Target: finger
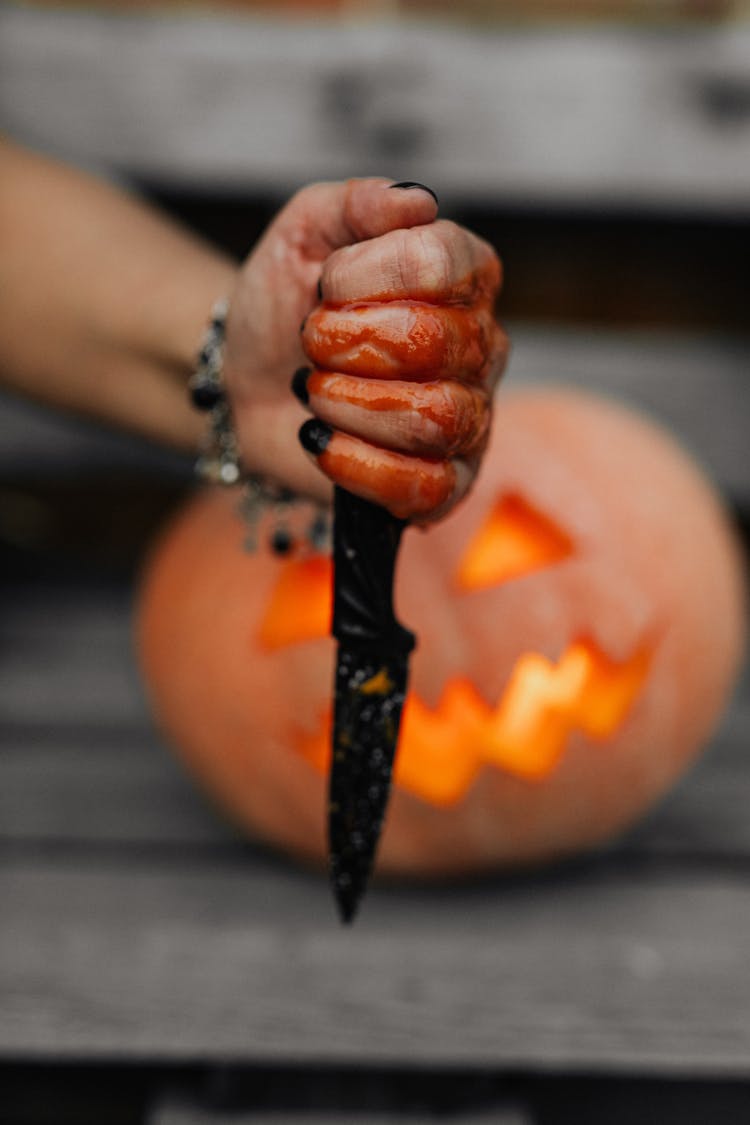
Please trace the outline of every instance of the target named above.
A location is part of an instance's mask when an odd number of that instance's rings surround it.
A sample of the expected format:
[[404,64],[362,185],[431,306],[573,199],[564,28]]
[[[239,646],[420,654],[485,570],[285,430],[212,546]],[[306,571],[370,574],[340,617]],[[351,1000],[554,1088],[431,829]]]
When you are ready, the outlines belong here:
[[307,318],[303,326],[302,342],[305,352],[315,365],[346,374],[385,379],[406,379],[427,381],[450,377],[480,383],[488,372],[496,340],[496,324],[489,308],[469,309],[450,306],[434,306],[403,301],[333,308],[319,305]]
[[334,483],[370,501],[386,507],[396,517],[422,523],[442,518],[468,490],[475,474],[475,462],[458,458],[440,460],[414,457],[373,445],[351,435],[337,431],[317,419],[309,419],[300,430],[300,442],[326,476]]
[[392,300],[406,297],[439,303],[470,304],[483,299],[492,304],[501,284],[501,267],[495,251],[489,244],[464,228],[448,221],[439,220],[426,226],[392,230],[378,237],[336,250],[324,263],[321,275],[321,297],[329,303],[342,304],[364,300]]
[[431,223],[437,215],[437,200],[429,189],[418,186],[402,188],[385,179],[372,178],[342,182],[320,183],[309,185],[298,192],[278,215],[272,227],[274,239],[280,237],[289,248],[306,260],[321,262],[337,249],[360,241],[377,237],[393,230]]
[[362,379],[342,374],[301,369],[293,384],[298,397],[306,404],[315,416],[335,429],[388,449],[431,458],[446,458],[473,453],[484,446],[490,421],[491,405],[489,396],[483,389],[448,380],[420,384],[397,381]]

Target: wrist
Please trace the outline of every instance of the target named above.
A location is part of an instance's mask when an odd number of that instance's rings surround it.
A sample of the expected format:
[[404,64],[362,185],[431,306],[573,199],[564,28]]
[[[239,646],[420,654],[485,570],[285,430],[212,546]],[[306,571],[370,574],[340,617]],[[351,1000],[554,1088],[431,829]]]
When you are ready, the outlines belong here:
[[[248,471],[241,462],[232,404],[225,384],[223,368],[226,329],[229,301],[225,297],[214,304],[208,326],[205,331],[195,370],[188,383],[189,398],[196,410],[207,416],[207,425],[195,467],[196,474],[204,483],[228,486],[242,485],[242,493],[238,510],[246,524],[246,548],[255,550],[264,514],[271,512],[270,528],[266,528],[270,549],[280,555],[301,551],[305,553],[326,549],[330,531],[330,520],[321,506],[304,501],[276,477]],[[301,520],[299,516],[300,503],[305,510]]]

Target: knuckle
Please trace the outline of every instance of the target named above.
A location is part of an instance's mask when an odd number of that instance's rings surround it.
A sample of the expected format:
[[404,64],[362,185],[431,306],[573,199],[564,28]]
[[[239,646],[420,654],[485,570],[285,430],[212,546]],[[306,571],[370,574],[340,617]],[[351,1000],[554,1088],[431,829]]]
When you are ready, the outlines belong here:
[[394,247],[396,268],[400,284],[404,291],[429,295],[441,295],[449,287],[453,271],[452,255],[440,232],[433,229],[433,225],[400,231]]
[[298,213],[306,213],[312,204],[317,202],[321,192],[325,191],[328,185],[323,181],[315,181],[307,184],[297,190],[288,201],[285,208],[286,211],[296,215]]
[[442,382],[425,389],[423,399],[415,410],[409,412],[406,434],[410,448],[428,455],[450,457],[478,448],[484,439],[489,425],[489,405],[487,397],[479,391],[456,383]]
[[435,231],[427,227],[420,230],[421,246],[420,279],[422,286],[428,291],[438,294],[445,293],[452,286],[454,270],[454,256],[441,231]]
[[408,411],[404,432],[406,447],[414,453],[426,456],[444,456],[446,449],[446,443],[443,427],[434,420],[430,413],[421,408]]
[[459,392],[457,388],[452,388],[445,384],[440,384],[436,395],[435,412],[439,415],[444,449],[448,453],[453,453],[461,444],[465,437],[468,425],[468,421],[465,396]]
[[489,409],[486,397],[475,389],[456,384],[452,386],[446,385],[442,390],[441,412],[444,448],[447,455],[452,456],[474,449],[483,439],[489,424]]
[[342,247],[331,254],[324,263],[321,272],[321,282],[324,293],[336,295],[346,290],[350,266],[351,247]]

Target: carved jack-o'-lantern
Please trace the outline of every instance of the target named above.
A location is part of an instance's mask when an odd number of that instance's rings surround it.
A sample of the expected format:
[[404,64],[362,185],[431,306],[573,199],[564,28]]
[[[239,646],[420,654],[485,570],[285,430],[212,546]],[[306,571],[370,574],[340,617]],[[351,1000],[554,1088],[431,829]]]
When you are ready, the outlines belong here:
[[[543,391],[501,397],[491,447],[471,497],[443,525],[406,535],[399,565],[396,607],[418,636],[389,813],[377,862],[382,873],[443,874],[553,858],[595,844],[621,829],[661,794],[705,742],[722,708],[741,650],[741,582],[736,550],[716,499],[695,468],[664,434],[626,410],[571,392]],[[284,560],[241,551],[242,530],[231,497],[209,493],[192,502],[162,540],[145,578],[140,617],[141,651],[158,718],[198,775],[235,817],[258,835],[304,858],[323,859],[333,647],[327,636],[330,613],[330,565],[324,556]]]

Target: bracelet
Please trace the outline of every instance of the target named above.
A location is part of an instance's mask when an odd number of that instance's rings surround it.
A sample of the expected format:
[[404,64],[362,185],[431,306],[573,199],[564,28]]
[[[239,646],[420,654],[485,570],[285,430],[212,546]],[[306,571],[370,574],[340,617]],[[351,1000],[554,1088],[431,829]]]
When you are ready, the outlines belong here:
[[[189,380],[188,387],[193,406],[209,415],[209,423],[195,467],[196,474],[202,482],[227,486],[242,485],[239,512],[246,526],[245,550],[257,550],[260,526],[264,513],[270,512],[269,546],[274,553],[284,556],[301,550],[320,552],[329,548],[331,532],[330,518],[326,509],[313,501],[297,496],[293,491],[265,476],[244,473],[241,466],[231,407],[223,381],[223,357],[228,301],[224,298],[214,305],[198,358],[195,372]],[[305,526],[295,516],[302,507],[307,509]]]
[[195,468],[196,475],[206,483],[235,484],[240,480],[241,473],[237,443],[232,422],[231,409],[222,382],[223,350],[228,303],[225,299],[217,302],[212,310],[211,319],[204,337],[195,372],[188,384],[191,399],[196,409],[209,413],[209,426]]

